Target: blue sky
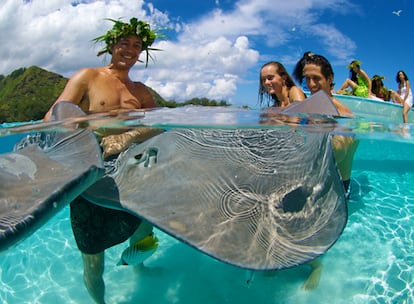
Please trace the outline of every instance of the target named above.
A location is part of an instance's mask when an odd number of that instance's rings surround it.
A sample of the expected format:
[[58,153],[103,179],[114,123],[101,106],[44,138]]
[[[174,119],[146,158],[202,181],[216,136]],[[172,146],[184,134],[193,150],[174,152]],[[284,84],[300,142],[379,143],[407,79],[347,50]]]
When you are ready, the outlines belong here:
[[[157,41],[154,46],[164,50],[153,54],[156,59],[147,69],[138,63],[131,73],[131,78],[141,81],[155,89],[166,99],[180,101],[195,97],[206,97],[218,100],[224,99],[237,106],[246,105],[257,107],[258,76],[261,65],[270,60],[281,61],[290,73],[302,53],[309,50],[326,56],[334,66],[336,90],[349,74],[346,65],[355,58],[362,62],[362,68],[371,76],[378,74],[386,77],[385,84],[390,88],[396,89],[395,74],[401,69],[414,78],[414,43],[412,38],[414,17],[414,0],[272,0],[205,0],[199,1],[145,0],[49,0],[2,0],[0,11],[0,59],[0,74],[6,75],[18,68],[36,65],[68,77],[81,67],[105,65],[109,58],[95,57],[99,47],[90,42],[93,38],[102,34],[113,25],[104,18],[129,20],[133,16],[148,21],[156,27],[167,29],[168,40]],[[392,12],[403,10],[398,16]]]

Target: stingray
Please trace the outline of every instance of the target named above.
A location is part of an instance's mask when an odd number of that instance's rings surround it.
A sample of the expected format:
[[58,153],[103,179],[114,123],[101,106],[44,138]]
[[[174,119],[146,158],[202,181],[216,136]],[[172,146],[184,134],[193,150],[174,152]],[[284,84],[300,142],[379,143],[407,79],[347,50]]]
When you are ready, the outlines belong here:
[[[0,168],[0,182],[7,182],[7,187],[1,195],[0,222],[4,226],[0,232],[0,249],[4,249],[9,239],[22,239],[29,234],[23,229],[17,229],[10,219],[11,209],[20,214],[16,222],[20,223],[24,215],[30,216],[42,206],[51,214],[55,205],[62,206],[79,194],[96,204],[111,208],[124,210],[146,220],[161,230],[204,253],[226,263],[247,269],[258,270],[283,269],[306,263],[322,255],[337,241],[347,223],[347,209],[344,190],[333,156],[330,134],[300,125],[296,127],[236,128],[217,129],[213,128],[171,129],[140,144],[133,145],[117,157],[114,171],[102,178],[102,165],[96,157],[97,142],[86,130],[88,139],[82,142],[69,138],[77,138],[82,131],[59,141],[65,148],[54,151],[59,145],[39,148],[41,156],[26,156],[23,150],[11,155],[28,157],[35,165],[29,180],[39,182],[35,185],[43,192],[42,204],[38,204],[35,198],[27,194],[21,195],[14,194],[23,184],[18,178],[28,174],[25,169],[17,175],[10,175],[13,167],[10,162]],[[54,179],[58,184],[51,200],[52,191],[45,187],[53,181],[45,175],[51,168],[48,162],[42,180],[36,175],[41,171],[42,157],[54,162],[56,155],[62,168]],[[36,220],[37,226],[28,230],[32,231],[51,217],[45,212]],[[328,104],[327,108],[333,109],[329,98],[322,96],[317,99]],[[60,185],[58,181],[67,177],[69,182]],[[73,170],[74,181],[70,182],[69,170]],[[295,112],[302,111],[295,103]],[[73,152],[84,149],[85,153]],[[34,191],[32,186],[25,191]]]
[[[23,142],[19,143],[18,151],[7,153],[0,155],[0,251],[4,251],[15,245],[33,233],[64,207],[91,185],[104,175],[104,171],[100,148],[92,131],[79,129],[71,132],[57,131],[31,134]],[[53,115],[59,120],[64,120],[65,118],[83,116],[84,114],[78,107],[68,103],[60,103],[54,110]]]
[[115,173],[94,184],[82,194],[87,199],[104,206],[128,211],[147,220],[155,226],[176,238],[219,260],[243,268],[257,270],[284,269],[308,262],[323,254],[335,243],[345,226],[347,219],[347,210],[343,187],[334,161],[329,134],[279,128],[281,129],[183,129],[171,130],[130,148],[118,158]]

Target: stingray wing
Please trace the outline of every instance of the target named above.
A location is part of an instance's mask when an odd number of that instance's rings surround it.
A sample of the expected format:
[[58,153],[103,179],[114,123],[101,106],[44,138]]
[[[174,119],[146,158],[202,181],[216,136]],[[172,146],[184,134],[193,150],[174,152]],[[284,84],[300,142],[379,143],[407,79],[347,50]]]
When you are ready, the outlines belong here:
[[274,129],[184,129],[168,131],[142,144],[134,146],[118,158],[118,170],[112,177],[114,194],[107,196],[105,201],[100,193],[109,188],[107,183],[100,187],[99,182],[84,193],[87,198],[109,206],[123,208],[147,220],[174,237],[219,260],[247,269],[283,269],[307,262],[326,252],[340,236],[347,221],[347,210],[343,188],[333,157],[329,134],[282,128]]
[[298,113],[302,113],[323,115],[332,116],[336,117],[341,116],[331,99],[324,91],[320,90],[303,101],[300,101],[292,103],[282,110],[280,113],[297,115]]
[[[0,251],[5,250],[27,237],[103,175],[104,171],[99,146],[92,132],[87,130],[77,130],[73,132],[56,131],[31,134],[20,145],[18,151],[8,153],[0,155]],[[68,103],[60,103],[55,109],[54,115],[64,118],[65,114],[72,116],[76,115],[80,116],[84,113],[75,105]]]

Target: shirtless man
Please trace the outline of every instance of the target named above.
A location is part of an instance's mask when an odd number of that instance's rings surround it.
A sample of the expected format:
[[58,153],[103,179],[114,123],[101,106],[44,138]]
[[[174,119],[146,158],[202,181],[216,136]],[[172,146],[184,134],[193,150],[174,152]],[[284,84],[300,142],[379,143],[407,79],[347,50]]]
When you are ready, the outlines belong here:
[[[341,116],[349,117],[353,116],[352,111],[333,97],[332,93],[334,84],[334,73],[331,65],[327,59],[323,56],[314,54],[311,52],[306,52],[301,60],[297,63],[293,73],[297,81],[301,83],[306,79],[306,85],[312,95],[321,90],[330,96],[333,103]],[[349,198],[350,192],[350,180],[353,160],[355,152],[360,141],[352,136],[334,135],[332,141],[334,157],[342,180],[347,198]],[[310,263],[312,270],[309,277],[303,286],[304,290],[311,290],[318,286],[323,266],[319,257]]]
[[[139,59],[141,52],[145,51],[148,59],[148,52],[157,35],[150,28],[148,23],[132,18],[129,23],[113,20],[115,26],[105,34],[95,39],[96,42],[105,42],[106,46],[97,56],[107,52],[112,55],[109,65],[96,68],[84,68],[74,74],[52,107],[58,102],[67,101],[79,105],[85,97],[89,100],[86,112],[104,112],[127,109],[154,108],[156,104],[147,87],[139,82],[133,82],[129,77],[129,71]],[[151,226],[143,224],[141,220],[125,212],[101,207],[93,204],[80,196],[71,203],[71,220],[72,228],[78,247],[82,254],[84,266],[84,281],[89,293],[96,303],[104,303],[105,285],[103,280],[104,262],[104,250],[122,242],[131,237],[135,242],[150,235],[155,244],[157,240],[153,235]],[[160,132],[146,127],[140,129],[133,129],[120,134],[105,134],[100,143],[102,147],[104,159],[112,155],[116,155],[128,147],[131,143],[143,141]],[[45,120],[51,119],[51,109],[45,114]]]
[[[323,56],[317,55],[311,53],[305,61],[302,74],[306,81],[307,86],[312,94],[322,90],[330,96],[340,115],[348,117],[352,117],[353,115],[351,110],[345,106],[332,96],[333,83],[334,79],[334,74],[331,65]],[[344,185],[345,191],[348,196],[353,159],[359,140],[351,136],[334,135],[332,140],[335,159]]]

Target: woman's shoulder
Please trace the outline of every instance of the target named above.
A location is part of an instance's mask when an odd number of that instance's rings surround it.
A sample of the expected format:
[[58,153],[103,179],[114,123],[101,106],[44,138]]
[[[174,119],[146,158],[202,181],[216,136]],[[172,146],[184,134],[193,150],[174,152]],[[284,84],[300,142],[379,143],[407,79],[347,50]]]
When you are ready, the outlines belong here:
[[289,97],[290,101],[301,101],[305,99],[305,95],[303,91],[300,87],[295,85],[290,88],[289,89]]

